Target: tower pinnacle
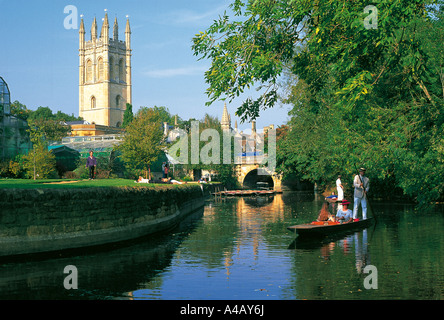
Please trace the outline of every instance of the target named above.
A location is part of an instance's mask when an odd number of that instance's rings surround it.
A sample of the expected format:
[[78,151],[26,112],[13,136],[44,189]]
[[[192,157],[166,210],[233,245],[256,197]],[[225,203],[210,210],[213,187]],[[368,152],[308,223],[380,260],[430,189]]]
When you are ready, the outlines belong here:
[[91,40],[96,40],[97,38],[97,21],[95,16],[94,18],[91,30]]
[[231,121],[226,104],[224,106],[222,118],[221,123],[221,128],[223,131],[226,130],[230,130],[231,128]]
[[114,22],[113,31],[113,39],[114,41],[118,41],[118,24],[117,17],[116,17]]

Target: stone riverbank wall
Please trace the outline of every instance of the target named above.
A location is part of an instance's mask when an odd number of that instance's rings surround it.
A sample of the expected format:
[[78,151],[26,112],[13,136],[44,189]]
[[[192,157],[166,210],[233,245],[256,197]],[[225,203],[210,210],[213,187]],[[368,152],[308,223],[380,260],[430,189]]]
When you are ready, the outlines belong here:
[[0,189],[0,258],[9,257],[18,255],[43,253],[102,245],[129,240],[168,230],[176,225],[187,215],[203,207],[204,203],[203,191],[199,185],[170,185],[145,188],[141,187],[130,188],[120,187],[94,188]]

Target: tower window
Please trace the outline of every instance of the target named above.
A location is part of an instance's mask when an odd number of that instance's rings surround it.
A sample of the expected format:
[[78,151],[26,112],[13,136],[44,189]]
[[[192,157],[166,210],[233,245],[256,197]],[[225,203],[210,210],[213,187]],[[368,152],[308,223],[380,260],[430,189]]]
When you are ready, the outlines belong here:
[[116,95],[116,107],[120,107],[121,97],[119,94],[117,97]]
[[103,59],[101,56],[98,60],[98,77],[99,81],[100,81],[104,80],[104,66]]
[[123,82],[125,82],[125,64],[123,59],[120,59],[119,64],[119,80]]
[[92,82],[92,61],[90,60],[88,60],[86,64],[86,82]]
[[95,109],[96,107],[96,98],[93,96],[91,99],[91,109]]
[[110,80],[115,80],[114,64],[114,60],[113,57],[110,57],[109,60],[109,68]]

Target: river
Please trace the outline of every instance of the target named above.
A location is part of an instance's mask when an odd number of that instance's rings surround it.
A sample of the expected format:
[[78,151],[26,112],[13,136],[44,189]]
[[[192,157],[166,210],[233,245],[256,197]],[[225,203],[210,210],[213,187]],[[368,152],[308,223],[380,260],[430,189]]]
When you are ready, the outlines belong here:
[[[94,300],[98,299],[197,300],[244,300],[345,299],[349,300],[398,299],[440,300],[444,298],[444,215],[441,207],[432,213],[415,212],[413,205],[371,202],[378,223],[367,229],[344,236],[309,243],[297,241],[296,237],[286,227],[315,220],[324,200],[308,192],[287,192],[269,197],[211,199],[207,201],[204,209],[195,213],[171,232],[121,246],[111,246],[98,251],[34,261],[9,262],[0,265],[0,299],[52,299],[77,299]],[[65,266],[75,266],[77,289],[65,289],[66,278],[75,275],[65,271]]]

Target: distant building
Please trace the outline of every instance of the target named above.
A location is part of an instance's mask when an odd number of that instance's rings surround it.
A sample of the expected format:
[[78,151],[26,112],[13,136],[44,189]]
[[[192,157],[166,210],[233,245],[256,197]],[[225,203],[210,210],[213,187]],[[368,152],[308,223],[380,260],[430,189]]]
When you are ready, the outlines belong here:
[[31,148],[31,144],[27,130],[29,128],[27,122],[12,115],[11,113],[10,92],[7,84],[1,76],[0,79],[0,159],[12,158],[19,154],[26,154]]
[[256,124],[255,120],[251,121],[251,133],[249,134],[243,132],[238,129],[237,121],[235,121],[235,126],[234,130],[231,126],[231,117],[225,103],[223,110],[221,124],[221,129],[224,131],[228,130],[235,138],[234,143],[237,143],[237,150],[241,150],[242,152],[235,155],[237,163],[249,161],[261,161],[264,155],[264,151],[262,148],[265,142],[265,137],[269,130],[274,130],[274,124],[263,128],[263,132],[257,132]]
[[73,121],[71,122],[66,122],[65,124],[70,126],[71,130],[69,135],[72,137],[79,136],[97,136],[108,135],[123,134],[123,128],[104,126],[105,125],[92,124],[86,121]]
[[82,17],[79,34],[80,41],[79,50],[80,63],[79,70],[79,116],[84,119],[92,125],[96,125],[112,127],[120,127],[123,122],[123,116],[127,103],[132,103],[131,57],[131,31],[129,21],[127,18],[125,33],[125,41],[119,40],[119,29],[116,17],[113,28],[113,35],[110,39],[108,16],[106,12],[99,38],[97,32],[97,22],[95,17],[91,29],[91,37],[89,41],[85,40],[85,30],[83,18]]

